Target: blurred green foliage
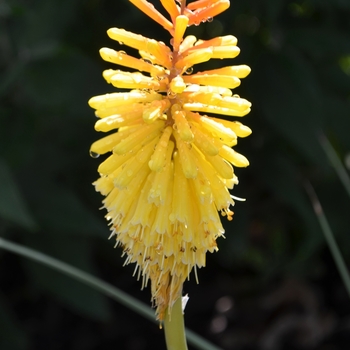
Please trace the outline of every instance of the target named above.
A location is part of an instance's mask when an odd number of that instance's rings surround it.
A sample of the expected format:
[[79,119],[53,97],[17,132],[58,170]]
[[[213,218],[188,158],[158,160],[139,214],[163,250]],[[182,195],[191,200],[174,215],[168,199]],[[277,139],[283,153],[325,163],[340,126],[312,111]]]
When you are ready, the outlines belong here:
[[[253,102],[253,111],[242,121],[253,129],[253,134],[239,143],[237,149],[249,158],[250,168],[236,171],[241,181],[232,194],[246,198],[248,202],[236,204],[234,221],[226,225],[226,239],[219,242],[220,253],[208,257],[208,268],[200,272],[201,285],[197,287],[191,280],[185,288],[192,292],[188,314],[188,324],[223,347],[231,350],[234,344],[207,332],[212,317],[215,300],[227,294],[245,303],[247,295],[257,297],[268,290],[269,284],[291,276],[323,286],[331,283],[343,288],[327,252],[326,246],[304,186],[305,181],[311,182],[318,194],[348,265],[350,256],[349,231],[349,199],[320,144],[320,135],[326,135],[342,161],[350,152],[350,2],[346,0],[235,0],[228,11],[217,17],[213,22],[189,29],[196,37],[206,39],[219,35],[233,34],[238,37],[241,54],[235,60],[215,61],[214,65],[247,64],[252,67],[252,73],[235,92]],[[2,236],[42,251],[104,278],[146,301],[150,298],[149,291],[138,292],[140,285],[131,275],[132,267],[123,268],[119,250],[115,251],[107,240],[109,233],[102,212],[98,211],[101,199],[90,184],[97,178],[96,170],[100,161],[89,157],[89,145],[101,136],[93,130],[94,120],[93,111],[88,108],[87,101],[91,96],[113,91],[102,79],[102,70],[110,66],[99,58],[98,49],[103,46],[118,48],[119,44],[107,38],[106,30],[114,26],[127,29],[169,43],[169,37],[154,23],[125,0],[68,0],[0,0],[0,232]],[[114,305],[96,292],[64,276],[22,258],[0,251],[0,348],[5,350],[46,349],[98,349],[103,345],[119,345],[126,349],[162,348],[161,334],[127,311]],[[340,312],[335,305],[327,305],[338,315],[350,314],[348,301]],[[250,347],[236,346],[236,349],[260,349],[258,340],[252,340]],[[69,319],[73,326],[65,325]]]

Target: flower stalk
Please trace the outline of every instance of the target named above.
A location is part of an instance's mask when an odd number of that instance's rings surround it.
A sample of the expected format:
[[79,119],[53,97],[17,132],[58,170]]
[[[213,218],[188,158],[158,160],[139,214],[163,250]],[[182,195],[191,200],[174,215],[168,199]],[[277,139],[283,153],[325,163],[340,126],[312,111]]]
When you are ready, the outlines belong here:
[[174,305],[170,309],[165,312],[164,323],[163,322],[167,349],[168,350],[187,350],[187,346],[185,333],[184,318],[182,306],[182,298],[180,297],[175,301]]

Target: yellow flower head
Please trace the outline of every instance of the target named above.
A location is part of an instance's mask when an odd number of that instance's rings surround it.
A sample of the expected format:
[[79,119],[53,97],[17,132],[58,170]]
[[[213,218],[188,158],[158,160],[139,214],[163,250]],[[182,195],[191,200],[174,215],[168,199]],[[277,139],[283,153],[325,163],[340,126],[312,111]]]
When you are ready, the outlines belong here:
[[[151,279],[152,298],[157,308],[157,316],[161,320],[167,307],[171,307],[181,293],[183,283],[193,268],[205,266],[206,252],[218,251],[216,239],[224,234],[218,211],[231,221],[233,213],[229,207],[235,203],[229,192],[238,181],[231,166],[246,167],[249,163],[245,157],[231,149],[237,142],[237,137],[245,137],[252,133],[250,129],[239,122],[228,120],[231,116],[241,117],[250,112],[251,103],[237,95],[232,95],[232,89],[240,85],[240,79],[249,75],[250,69],[247,65],[230,66],[201,72],[195,70],[195,65],[216,58],[235,58],[239,53],[236,37],[229,35],[206,40],[199,40],[192,35],[184,37],[185,30],[190,25],[208,21],[229,7],[229,0],[197,0],[186,5],[186,0],[160,0],[171,20],[167,19],[146,0],[129,0],[136,6],[166,29],[171,35],[171,48],[163,43],[122,29],[114,28],[108,30],[109,37],[120,43],[138,50],[141,58],[135,58],[122,51],[104,48],[99,51],[103,59],[116,65],[131,68],[132,72],[110,69],[104,71],[103,75],[107,82],[120,89],[133,89],[128,92],[116,92],[91,98],[88,104],[96,110],[96,115],[99,119],[95,126],[96,131],[114,132],[92,144],[91,151],[95,154],[112,153],[98,168],[100,178],[95,182],[96,190],[106,197],[102,203],[109,213],[105,216],[110,222],[113,235],[126,256],[125,264],[136,263],[135,273],[142,278],[142,287]],[[219,119],[211,115],[225,115],[227,119]]]

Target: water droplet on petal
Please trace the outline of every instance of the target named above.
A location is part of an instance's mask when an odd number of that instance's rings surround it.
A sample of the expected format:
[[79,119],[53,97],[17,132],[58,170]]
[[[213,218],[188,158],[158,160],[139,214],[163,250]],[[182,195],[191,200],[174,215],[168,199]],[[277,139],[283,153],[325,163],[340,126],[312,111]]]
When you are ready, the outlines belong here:
[[193,72],[193,67],[188,67],[185,72],[185,74],[192,74]]
[[213,23],[213,17],[208,17],[207,20],[207,22],[211,23],[212,21]]
[[177,94],[170,90],[168,90],[167,95],[169,99],[173,99],[176,98]]
[[96,152],[90,151],[89,153],[92,158],[97,158],[101,155],[97,153]]

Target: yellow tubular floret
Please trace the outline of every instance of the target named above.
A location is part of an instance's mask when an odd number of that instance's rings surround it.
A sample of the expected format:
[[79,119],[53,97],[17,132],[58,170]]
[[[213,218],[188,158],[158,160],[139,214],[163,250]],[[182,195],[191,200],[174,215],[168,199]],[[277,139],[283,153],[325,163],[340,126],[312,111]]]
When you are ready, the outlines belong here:
[[129,127],[126,129],[117,133],[112,134],[105,137],[95,142],[91,145],[90,152],[92,152],[98,154],[104,154],[112,150],[115,146],[119,144],[119,142],[136,131],[139,130],[140,126],[135,126],[133,127]]
[[237,167],[246,167],[250,164],[249,163],[248,159],[244,156],[235,151],[231,148],[225,145],[223,145],[223,146],[220,150],[220,156],[228,161],[232,164]]
[[119,154],[124,154],[132,150],[136,146],[140,143],[143,144],[147,142],[158,134],[159,134],[164,125],[164,121],[157,121],[153,123],[148,125],[143,125],[131,134],[120,141],[113,149],[114,153]]
[[223,119],[213,118],[212,119],[214,120],[221,123],[228,128],[229,128],[239,137],[243,138],[249,136],[252,132],[252,130],[248,127],[239,122],[235,121],[228,121]]
[[123,105],[142,102],[142,103],[149,102],[155,100],[159,100],[163,98],[163,96],[152,91],[146,93],[146,92],[135,90],[129,92],[123,93],[114,93],[92,97],[88,102],[90,106],[95,109],[103,109],[115,107]]
[[173,27],[172,23],[168,21],[165,17],[156,10],[153,5],[145,0],[128,0],[132,3],[142,11],[156,22],[163,26],[168,31],[172,32]]
[[104,108],[98,109],[95,111],[95,115],[99,118],[103,119],[104,118],[112,116],[123,116],[124,114],[133,113],[138,111],[142,111],[144,109],[144,105],[140,103],[131,103],[129,104],[121,105],[113,107],[108,108]]
[[171,64],[171,59],[170,61],[171,53],[171,49],[164,44],[153,39],[147,38],[141,35],[135,34],[126,30],[117,28],[110,28],[107,32],[110,38],[131,47],[139,50],[146,51],[155,56],[165,67],[170,68]]
[[194,126],[193,126],[192,130],[193,132],[195,137],[194,142],[197,147],[205,154],[210,156],[214,156],[218,154],[221,147],[214,137],[208,135],[200,130]]
[[147,123],[150,123],[163,116],[164,111],[169,108],[170,104],[171,103],[167,100],[164,99],[160,101],[155,101],[151,102],[148,106],[145,106],[142,116],[144,121]]
[[142,60],[133,57],[128,55],[124,52],[120,51],[116,51],[108,48],[104,48],[100,49],[100,54],[103,59],[104,60],[108,62],[135,69],[141,71],[147,72],[151,72],[154,68],[155,67],[151,64]]
[[233,109],[240,111],[245,111],[251,107],[251,103],[245,99],[234,97],[230,97],[226,96],[224,97],[219,94],[200,93],[189,94],[188,99],[194,102],[199,102],[204,104]]
[[[192,202],[189,193],[189,184],[188,179],[185,175],[183,171],[183,163],[179,155],[176,151],[174,154],[174,176],[173,199],[172,212],[170,216],[171,221],[176,224],[176,220],[187,225],[192,221],[192,213],[191,206]],[[181,193],[181,195],[178,194]],[[180,232],[177,233],[180,234]]]
[[135,159],[132,158],[127,161],[121,171],[118,175],[114,180],[114,184],[117,188],[121,189],[126,188],[131,181],[134,181],[134,177],[143,167],[145,172],[150,170],[148,166],[147,161],[153,152],[156,144],[159,138],[155,138],[155,139],[147,144],[137,152]]
[[249,67],[245,65],[238,65],[236,66],[229,66],[225,67],[196,73],[196,75],[210,75],[214,74],[221,75],[234,76],[238,78],[245,78],[251,71],[250,67]]
[[168,146],[170,137],[172,133],[172,128],[169,126],[164,129],[164,130],[160,139],[148,164],[151,170],[157,172],[161,171],[164,168],[165,164]]
[[197,174],[197,169],[194,162],[193,148],[191,144],[184,141],[180,138],[179,133],[175,131],[173,134],[176,140],[176,143],[179,153],[180,160],[184,175],[187,178],[195,178]]
[[213,53],[213,52],[212,48],[205,48],[203,49],[199,49],[192,52],[186,56],[181,58],[175,63],[175,67],[179,69],[186,67],[191,67],[196,64],[202,63],[208,61],[212,57]]
[[160,0],[160,1],[165,9],[169,14],[171,17],[173,23],[175,23],[176,19],[176,17],[180,15],[180,13],[179,9],[176,5],[175,1],[164,0]]
[[106,117],[96,122],[95,126],[95,130],[98,131],[107,132],[111,130],[119,128],[123,126],[131,125],[140,123],[142,115],[142,110],[137,110],[134,112],[128,113],[121,115],[114,115]]
[[182,53],[192,47],[197,40],[196,36],[190,35],[186,37],[185,37],[183,41],[180,46],[180,52],[182,52]]
[[[175,122],[175,126],[182,140],[188,142],[192,142],[194,138],[194,136],[191,130],[191,126],[190,126],[186,117],[186,113],[180,109],[179,105],[173,105],[172,110],[172,115]],[[177,106],[178,110],[175,110]]]
[[236,138],[237,140],[236,134],[229,128],[225,127],[222,123],[214,121],[213,119],[205,116],[200,116],[202,115],[192,113],[191,116],[195,120],[205,129],[211,133],[213,135],[218,138],[223,142],[229,145],[237,143],[236,142]]
[[243,111],[239,111],[239,110],[222,107],[213,106],[207,105],[200,103],[185,103],[183,106],[185,110],[209,113],[219,114],[231,116],[235,116],[242,117],[249,113],[250,112],[250,108],[247,109]]
[[191,49],[195,49],[209,47],[215,47],[232,46],[236,46],[237,44],[237,38],[231,35],[225,35],[227,36],[217,37],[207,40],[198,40],[195,44],[195,46]]
[[188,84],[190,83],[193,84],[208,85],[220,87],[225,87],[231,89],[238,87],[241,83],[239,78],[236,77],[231,75],[211,74],[195,74],[193,75],[184,76],[183,78],[184,82]]
[[183,15],[180,15],[176,17],[175,30],[173,41],[173,45],[174,51],[178,51],[184,34],[188,24],[188,17],[187,17]]
[[230,4],[229,0],[219,0],[213,4],[199,9],[194,12],[189,18],[189,25],[194,24],[198,24],[208,19],[208,18],[212,18],[217,15],[229,8]]
[[174,78],[169,85],[170,87],[170,91],[174,93],[179,94],[183,92],[186,88],[186,83],[185,85],[183,78],[180,76],[178,76]]

